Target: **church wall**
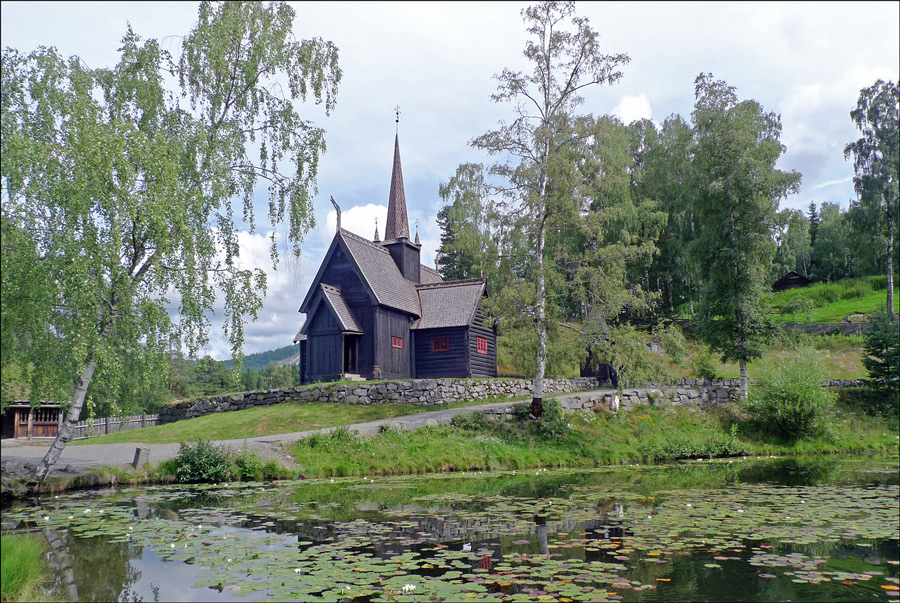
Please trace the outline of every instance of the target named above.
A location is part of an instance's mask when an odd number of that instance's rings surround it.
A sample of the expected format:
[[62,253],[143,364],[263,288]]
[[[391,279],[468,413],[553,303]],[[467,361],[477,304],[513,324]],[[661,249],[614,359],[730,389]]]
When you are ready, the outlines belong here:
[[311,380],[320,380],[334,377],[341,374],[342,348],[342,335],[336,319],[324,303],[320,303],[313,314],[307,334],[306,348],[307,352],[307,378]]
[[[469,330],[468,337],[469,368],[471,377],[497,377],[497,359],[496,332],[491,328],[485,327],[484,322],[485,317],[480,307],[475,312],[472,325]],[[478,337],[487,340],[487,354],[478,352]]]
[[[420,330],[414,331],[415,344],[414,346],[415,356],[416,378],[461,377],[466,377],[468,373],[468,359],[466,333],[467,329],[463,327]],[[446,351],[432,351],[432,340],[439,338],[446,339],[447,347]]]
[[[382,379],[407,378],[411,377],[410,346],[410,328],[411,319],[409,315],[382,307],[377,307],[374,314],[375,352],[374,356],[375,364],[380,367]],[[395,336],[401,339],[400,348],[393,347],[392,340]]]

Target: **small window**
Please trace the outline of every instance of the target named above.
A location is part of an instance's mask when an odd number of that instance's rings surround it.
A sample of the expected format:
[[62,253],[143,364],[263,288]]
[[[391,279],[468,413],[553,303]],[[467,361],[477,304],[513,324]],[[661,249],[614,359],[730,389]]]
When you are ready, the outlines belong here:
[[488,341],[486,338],[478,337],[476,338],[477,348],[477,353],[482,354],[488,354]]
[[392,337],[392,347],[398,349],[402,349],[403,347],[403,339],[400,337]]
[[439,337],[437,338],[431,338],[431,352],[445,352],[449,351],[449,337]]

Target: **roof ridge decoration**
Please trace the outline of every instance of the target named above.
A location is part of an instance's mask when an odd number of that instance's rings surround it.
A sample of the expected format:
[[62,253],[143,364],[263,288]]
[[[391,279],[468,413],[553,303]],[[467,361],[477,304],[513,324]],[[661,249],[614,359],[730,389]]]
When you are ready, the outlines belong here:
[[409,230],[407,211],[399,148],[399,134],[396,134],[391,182],[390,186],[387,218],[385,226],[384,242],[400,239],[402,236],[408,240],[410,235]]
[[367,244],[372,248],[380,251],[389,255],[391,255],[389,251],[380,245],[376,244],[369,240],[363,237],[345,229],[341,229],[340,234],[345,237],[349,238],[355,241]]

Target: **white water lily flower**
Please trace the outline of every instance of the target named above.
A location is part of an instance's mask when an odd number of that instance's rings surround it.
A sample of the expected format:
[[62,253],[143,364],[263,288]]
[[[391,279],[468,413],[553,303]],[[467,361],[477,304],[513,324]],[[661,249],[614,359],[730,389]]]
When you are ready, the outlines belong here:
[[407,584],[402,587],[403,592],[409,592],[413,590],[415,590],[416,586],[412,584]]
[[295,568],[294,571],[294,573],[299,574],[301,574],[303,570],[300,568]]
[[741,509],[738,509],[737,511],[738,513],[742,513],[745,511]]
[[170,548],[174,549],[175,548],[175,544],[173,542],[171,545],[170,543]]
[[232,562],[232,558],[227,558],[227,563],[231,563]]
[[692,504],[691,503],[688,503],[687,502],[686,507],[691,508],[692,506]]
[[45,516],[43,518],[45,521],[49,521],[50,517],[49,516]]
[[74,516],[70,515],[68,518],[68,520],[73,520],[74,518]]

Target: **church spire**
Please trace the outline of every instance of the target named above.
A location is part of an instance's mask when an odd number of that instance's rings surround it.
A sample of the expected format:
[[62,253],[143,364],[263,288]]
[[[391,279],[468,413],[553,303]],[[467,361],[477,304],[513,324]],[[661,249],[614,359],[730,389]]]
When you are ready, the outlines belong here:
[[[399,148],[399,132],[395,136],[395,144],[393,165],[389,197],[387,220],[385,227],[385,241],[395,240],[404,237],[408,240],[410,235],[408,221],[406,203]],[[399,129],[399,106],[395,109],[397,126]]]

